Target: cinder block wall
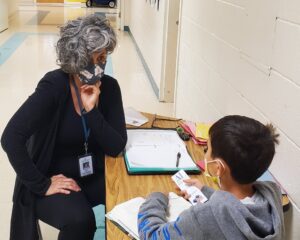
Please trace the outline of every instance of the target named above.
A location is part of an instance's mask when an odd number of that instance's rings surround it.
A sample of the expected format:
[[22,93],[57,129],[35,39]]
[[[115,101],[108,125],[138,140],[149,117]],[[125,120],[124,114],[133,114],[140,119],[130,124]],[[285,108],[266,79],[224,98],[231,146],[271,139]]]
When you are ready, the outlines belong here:
[[176,98],[176,116],[182,117],[196,121],[214,121],[225,115],[232,114],[240,114],[255,118],[265,123],[270,122],[277,126],[280,134],[280,145],[277,149],[277,154],[270,170],[286,189],[294,202],[292,211],[286,217],[287,239],[300,239],[299,225],[300,221],[300,98],[300,0],[183,0],[182,6],[179,54],[179,63]]

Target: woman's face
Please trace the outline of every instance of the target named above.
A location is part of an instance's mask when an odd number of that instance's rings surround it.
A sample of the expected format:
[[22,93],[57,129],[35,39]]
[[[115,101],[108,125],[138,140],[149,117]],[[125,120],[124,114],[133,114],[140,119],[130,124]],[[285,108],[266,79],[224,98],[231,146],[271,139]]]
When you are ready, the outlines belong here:
[[94,52],[92,55],[93,63],[96,64],[104,64],[106,62],[107,58],[107,51],[105,50],[100,51],[102,52]]

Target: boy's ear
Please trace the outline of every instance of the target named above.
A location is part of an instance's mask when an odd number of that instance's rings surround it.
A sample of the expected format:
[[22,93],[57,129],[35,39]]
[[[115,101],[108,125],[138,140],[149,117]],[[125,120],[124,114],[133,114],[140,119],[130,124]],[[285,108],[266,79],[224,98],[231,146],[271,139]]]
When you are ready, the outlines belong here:
[[219,176],[223,176],[226,170],[226,166],[223,160],[219,158],[214,160],[218,160],[217,163],[217,175]]

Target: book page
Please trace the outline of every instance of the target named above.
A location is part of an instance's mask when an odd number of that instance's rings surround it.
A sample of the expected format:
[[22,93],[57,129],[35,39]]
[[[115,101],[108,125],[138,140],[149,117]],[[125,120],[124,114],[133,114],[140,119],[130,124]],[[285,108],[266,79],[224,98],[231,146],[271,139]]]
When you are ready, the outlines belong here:
[[196,166],[194,162],[188,153],[186,147],[185,143],[180,139],[176,131],[168,130],[128,130],[128,142],[126,146],[126,153],[127,159],[131,167],[150,168],[176,168],[176,165],[178,153],[180,153],[180,157],[179,161],[178,168],[192,168]]
[[125,202],[118,205],[113,208],[113,210],[106,214],[106,217],[111,220],[114,221],[122,227],[123,227],[126,232],[127,232],[135,238],[138,239],[137,217],[140,206],[144,203],[145,199],[141,197],[138,197]]
[[[145,199],[140,197],[138,197],[125,202],[120,204],[116,206],[108,213],[106,215],[107,218],[115,222],[119,225],[132,236],[136,239],[139,239],[137,223],[137,217],[139,210],[140,206],[144,203]],[[191,204],[183,198],[172,192],[169,192],[169,206],[167,216],[167,221],[175,221],[180,214],[182,212],[187,209],[191,207]]]
[[170,145],[168,146],[138,146],[129,148],[126,152],[127,158],[130,164],[130,167],[158,168],[176,168],[177,154],[180,153],[181,155],[179,163],[178,168],[188,168],[195,167],[195,164],[187,152],[185,148],[177,147],[179,146]]

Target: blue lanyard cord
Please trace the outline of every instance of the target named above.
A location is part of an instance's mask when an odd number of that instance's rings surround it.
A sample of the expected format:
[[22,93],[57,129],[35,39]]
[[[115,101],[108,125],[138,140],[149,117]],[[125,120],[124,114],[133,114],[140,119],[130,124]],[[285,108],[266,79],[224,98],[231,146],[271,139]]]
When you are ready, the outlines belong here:
[[85,138],[85,150],[87,154],[87,148],[88,138],[90,133],[90,129],[87,128],[87,124],[85,119],[83,115],[83,111],[84,109],[82,105],[81,99],[80,97],[78,88],[75,83],[74,79],[72,79],[71,82],[75,89],[76,94],[78,102],[80,108],[82,124],[83,126]]

